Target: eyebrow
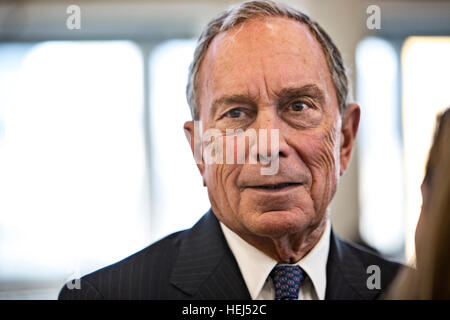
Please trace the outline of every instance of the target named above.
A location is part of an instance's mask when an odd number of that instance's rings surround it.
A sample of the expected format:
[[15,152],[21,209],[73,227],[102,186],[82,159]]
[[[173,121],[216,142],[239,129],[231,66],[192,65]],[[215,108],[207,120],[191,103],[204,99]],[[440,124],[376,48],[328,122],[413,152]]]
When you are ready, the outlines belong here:
[[257,98],[248,94],[233,94],[231,95],[226,95],[214,100],[211,106],[211,114],[215,114],[220,107],[224,105],[240,104],[240,105],[244,104],[249,105],[256,105]]
[[299,88],[293,87],[285,88],[275,94],[280,100],[291,99],[296,98],[300,96],[307,96],[311,98],[316,99],[322,106],[325,101],[325,95],[322,89],[320,89],[317,85],[313,84],[309,84]]
[[[274,94],[279,100],[286,100],[296,98],[300,96],[307,96],[316,99],[321,104],[323,104],[325,100],[325,95],[323,91],[317,85],[313,84],[308,84],[301,87],[290,87],[284,88],[278,92]],[[214,100],[211,106],[211,114],[215,114],[220,107],[224,105],[240,104],[253,105],[257,105],[257,97],[247,94],[232,94],[230,95],[226,95]]]

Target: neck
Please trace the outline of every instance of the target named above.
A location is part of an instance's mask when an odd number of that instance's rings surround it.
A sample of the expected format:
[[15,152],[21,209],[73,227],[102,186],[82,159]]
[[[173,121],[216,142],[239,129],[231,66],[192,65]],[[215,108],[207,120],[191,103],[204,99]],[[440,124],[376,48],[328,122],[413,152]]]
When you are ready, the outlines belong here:
[[316,225],[304,231],[292,234],[288,234],[281,237],[272,238],[270,237],[256,237],[252,235],[241,235],[242,238],[250,244],[279,262],[292,264],[297,262],[309,253],[319,241],[325,230],[327,221],[327,216],[325,215],[318,225]]

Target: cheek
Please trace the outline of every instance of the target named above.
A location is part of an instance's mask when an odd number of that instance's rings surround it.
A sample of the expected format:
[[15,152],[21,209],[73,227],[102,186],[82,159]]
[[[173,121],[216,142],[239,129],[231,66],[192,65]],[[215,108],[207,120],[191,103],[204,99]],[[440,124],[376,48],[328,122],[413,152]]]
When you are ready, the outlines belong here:
[[302,157],[310,169],[315,169],[316,172],[326,175],[331,172],[334,172],[338,164],[339,152],[339,146],[338,135],[334,129],[323,133],[309,135],[305,138],[301,139],[305,142],[299,147]]
[[316,210],[318,206],[322,207],[327,206],[335,192],[339,177],[339,136],[337,130],[330,130],[317,134],[311,135],[304,139],[305,143],[302,147],[299,147],[301,155],[307,166],[311,172],[312,179],[311,186],[311,195],[315,203]]
[[223,189],[225,187],[224,185],[223,172],[224,170],[223,165],[217,164],[206,164],[205,167],[205,177],[207,188],[215,191]]
[[222,176],[221,174],[222,170],[221,166],[217,164],[206,164],[205,167],[204,177],[208,193],[209,198],[212,206],[215,211],[219,211],[215,213],[219,215],[222,210],[218,210],[215,208],[223,208],[224,204],[226,204],[226,197],[225,193],[226,187],[223,183]]
[[205,166],[205,178],[208,191],[214,199],[210,199],[222,208],[229,207],[234,207],[239,200],[239,193],[236,186],[236,182],[239,170],[238,166],[226,164],[209,164]]

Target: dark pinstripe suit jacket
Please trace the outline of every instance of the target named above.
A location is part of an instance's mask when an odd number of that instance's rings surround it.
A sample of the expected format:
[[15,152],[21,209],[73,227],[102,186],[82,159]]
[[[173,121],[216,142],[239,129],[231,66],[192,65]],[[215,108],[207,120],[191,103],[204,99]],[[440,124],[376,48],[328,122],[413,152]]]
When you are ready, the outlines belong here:
[[[159,241],[119,262],[82,277],[81,282],[81,289],[63,287],[59,295],[59,299],[251,299],[237,264],[227,244],[217,219],[212,211],[208,211],[191,229],[175,233]],[[392,280],[400,265],[382,258],[359,247],[344,242],[332,233],[330,243],[330,249],[327,266],[327,278],[326,299],[376,299]],[[379,265],[381,272],[381,290],[369,290],[366,283],[369,276],[366,272],[368,265]]]

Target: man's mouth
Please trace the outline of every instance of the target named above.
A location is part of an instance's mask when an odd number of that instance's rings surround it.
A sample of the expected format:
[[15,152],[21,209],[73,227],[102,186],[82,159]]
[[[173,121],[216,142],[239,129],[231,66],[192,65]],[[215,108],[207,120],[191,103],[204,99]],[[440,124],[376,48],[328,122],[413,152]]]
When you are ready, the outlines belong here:
[[261,190],[280,190],[298,186],[303,185],[300,183],[281,183],[279,184],[269,185],[253,186],[249,187],[249,188]]

